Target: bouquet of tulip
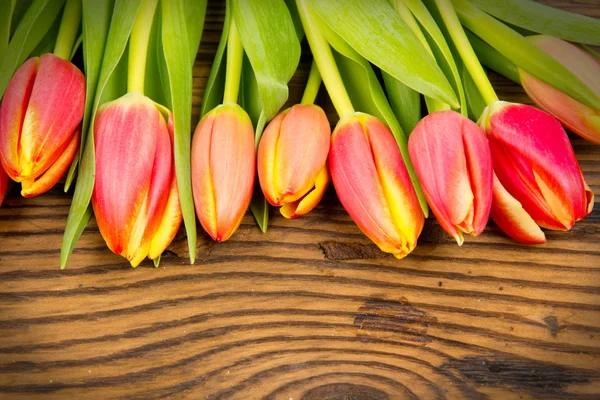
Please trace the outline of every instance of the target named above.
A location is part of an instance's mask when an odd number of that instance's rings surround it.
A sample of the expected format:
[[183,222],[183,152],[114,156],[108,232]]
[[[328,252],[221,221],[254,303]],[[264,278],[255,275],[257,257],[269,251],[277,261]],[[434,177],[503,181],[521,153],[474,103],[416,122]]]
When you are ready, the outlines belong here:
[[[514,240],[531,245],[546,242],[543,229],[568,230],[592,211],[594,196],[584,179],[564,127],[595,143],[600,143],[600,56],[590,46],[600,45],[600,21],[564,12],[527,0],[227,0],[221,39],[205,90],[200,121],[191,135],[192,71],[202,32],[206,1],[166,0],[34,0],[29,4],[13,1],[0,4],[0,18],[5,18],[0,35],[0,205],[11,180],[20,183],[23,197],[42,195],[64,177],[66,191],[75,182],[75,191],[63,239],[60,264],[63,268],[93,213],[108,248],[126,258],[134,268],[147,257],[156,264],[184,222],[192,264],[196,254],[196,217],[210,238],[221,243],[234,235],[249,207],[262,231],[268,231],[269,206],[278,207],[285,218],[297,218],[310,212],[322,199],[331,180],[341,203],[360,229],[382,250],[402,259],[415,248],[430,209],[446,232],[462,245],[466,235],[481,235],[491,215],[497,226]],[[500,101],[482,64],[521,85],[540,108]],[[288,82],[297,69],[304,35],[314,59],[301,102],[282,110],[288,98]],[[333,130],[322,108],[314,104],[322,82],[340,119]],[[82,42],[82,69],[70,61]],[[421,96],[428,115],[422,115]]]

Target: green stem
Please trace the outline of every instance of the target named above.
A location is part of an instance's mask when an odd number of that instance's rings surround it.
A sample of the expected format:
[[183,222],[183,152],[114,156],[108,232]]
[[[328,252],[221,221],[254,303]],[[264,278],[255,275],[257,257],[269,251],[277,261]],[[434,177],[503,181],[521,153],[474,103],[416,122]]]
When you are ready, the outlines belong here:
[[329,44],[319,29],[318,25],[315,20],[311,17],[309,7],[306,0],[296,0],[298,10],[306,36],[313,54],[314,59],[333,104],[338,114],[341,119],[355,113],[354,109],[344,85]]
[[240,36],[232,17],[227,44],[226,71],[226,79],[225,83],[223,103],[237,103],[239,93],[243,59],[244,52]]
[[72,50],[79,28],[81,22],[82,6],[81,0],[67,0],[65,5],[61,22],[53,54],[65,60],[70,60]]
[[135,19],[130,38],[129,47],[128,72],[128,92],[136,92],[144,94],[146,65],[149,40],[155,11],[157,7],[158,0],[142,0],[142,2]]
[[520,86],[521,82],[518,69],[514,64],[499,52],[475,35],[468,31],[466,31],[469,40],[477,56],[481,63],[490,69],[504,76]]
[[313,60],[311,67],[309,77],[302,97],[301,104],[309,105],[314,103],[319,90],[321,85],[322,79],[317,66]]
[[496,93],[477,57],[464,31],[454,8],[450,0],[435,0],[437,6],[453,41],[467,69],[468,70],[487,105],[490,105],[499,100]]

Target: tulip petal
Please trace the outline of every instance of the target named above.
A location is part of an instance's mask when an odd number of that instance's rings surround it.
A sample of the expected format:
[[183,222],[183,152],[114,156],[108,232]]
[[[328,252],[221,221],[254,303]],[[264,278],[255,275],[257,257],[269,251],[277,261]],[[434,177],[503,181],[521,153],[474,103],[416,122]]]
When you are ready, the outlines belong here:
[[110,249],[115,253],[126,255],[130,236],[140,236],[141,227],[137,227],[137,233],[134,232],[137,217],[148,204],[146,199],[150,186],[157,145],[157,132],[164,120],[152,101],[146,97],[137,93],[130,93],[117,100],[103,105],[96,114],[94,127],[96,159],[96,172],[92,203],[100,231]]
[[0,207],[6,195],[8,186],[9,178],[8,174],[5,172],[1,165],[0,166]]
[[586,210],[586,214],[585,216],[589,215],[592,211],[594,206],[594,194],[588,185],[582,174],[582,178],[584,185],[584,186],[586,193],[586,204],[587,202]]
[[282,197],[282,202],[293,202],[304,196],[307,192],[313,188],[316,177],[323,168],[326,162],[329,150],[331,132],[329,123],[323,110],[319,106],[298,104],[293,106],[285,116],[281,125],[277,149],[274,177],[275,185]]
[[35,181],[27,180],[23,180],[21,193],[23,197],[28,198],[36,196],[46,192],[55,185],[69,168],[73,160],[78,153],[80,142],[80,129],[79,127],[64,149],[60,149],[57,153],[59,156],[53,164],[40,176]]
[[148,258],[153,259],[159,257],[174,239],[182,222],[182,214],[179,199],[176,176],[173,174],[168,200],[163,213],[162,220],[152,239],[148,253]]
[[73,134],[83,117],[85,101],[85,79],[81,71],[70,62],[50,54],[45,54],[40,57],[39,67],[22,127],[20,142],[21,160],[21,176],[36,178],[52,165],[58,156],[57,151],[70,141]]
[[318,174],[314,182],[314,188],[308,192],[305,196],[292,203],[285,203],[280,209],[281,214],[286,218],[292,219],[306,214],[314,209],[319,202],[320,202],[324,195],[331,179],[328,166],[326,165]]
[[264,131],[259,144],[257,155],[257,166],[259,181],[262,190],[265,197],[270,204],[274,206],[281,206],[281,198],[275,186],[276,180],[274,176],[279,168],[276,162],[278,149],[277,145],[279,141],[281,130],[281,126],[286,114],[290,110],[285,110],[280,113],[269,123]]
[[[573,221],[582,218],[585,214],[587,205],[584,187],[579,166],[566,133],[558,121],[544,111],[525,105],[499,102],[488,111],[491,115],[486,126],[494,163],[494,170],[503,186],[520,202],[529,215],[541,226],[551,229],[569,229]],[[555,201],[548,202],[548,190],[552,191]]]
[[493,182],[493,198],[491,210],[491,216],[501,230],[513,239],[522,243],[529,244],[540,244],[545,243],[545,235],[536,223],[517,200],[505,189],[494,173]]
[[19,148],[20,138],[23,122],[25,116],[35,81],[36,76],[39,63],[39,58],[31,58],[22,65],[13,76],[8,85],[0,106],[0,160],[7,174],[14,180],[19,179],[20,173],[20,161]]

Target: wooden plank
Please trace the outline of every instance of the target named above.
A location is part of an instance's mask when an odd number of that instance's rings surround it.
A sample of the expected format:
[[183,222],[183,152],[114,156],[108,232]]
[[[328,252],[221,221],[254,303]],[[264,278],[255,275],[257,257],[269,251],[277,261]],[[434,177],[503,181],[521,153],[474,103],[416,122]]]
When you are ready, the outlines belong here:
[[[307,217],[289,222],[273,211],[269,232],[262,235],[249,213],[236,234],[227,243],[217,244],[200,234],[197,265],[188,265],[185,235],[182,229],[156,269],[147,261],[133,271],[124,260],[108,251],[93,220],[85,231],[66,270],[59,271],[59,246],[71,198],[58,188],[43,196],[25,201],[13,190],[0,211],[0,398],[144,398],[280,399],[513,398],[600,398],[600,214],[596,199],[596,210],[570,232],[548,232],[548,244],[532,247],[516,244],[491,225],[481,237],[468,239],[460,250],[430,219],[415,252],[401,262],[380,252],[354,225],[331,190],[318,208]],[[194,118],[197,123],[203,89],[217,44],[224,11],[222,4],[210,2],[203,41],[194,68]],[[600,193],[600,149],[572,135],[572,142],[591,189]],[[596,0],[543,0],[548,4],[600,18]],[[493,82],[503,100],[530,103],[520,88],[494,74]],[[299,100],[310,62],[306,47],[300,67],[291,84],[290,105]],[[337,119],[324,91],[318,97],[333,123]]]

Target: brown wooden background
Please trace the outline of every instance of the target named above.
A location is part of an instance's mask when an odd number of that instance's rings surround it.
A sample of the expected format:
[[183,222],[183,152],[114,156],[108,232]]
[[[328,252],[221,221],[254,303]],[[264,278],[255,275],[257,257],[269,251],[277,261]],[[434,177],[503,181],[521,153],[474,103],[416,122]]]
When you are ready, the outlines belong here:
[[[532,247],[515,244],[492,226],[479,238],[468,238],[461,249],[430,219],[414,253],[401,262],[382,253],[361,234],[331,192],[311,215],[289,222],[273,211],[268,234],[261,233],[248,213],[240,229],[226,244],[212,244],[202,232],[199,238],[199,261],[189,266],[185,237],[181,231],[156,270],[149,261],[134,270],[121,258],[108,251],[93,221],[83,234],[66,270],[58,270],[61,238],[71,199],[57,188],[43,196],[24,201],[14,189],[0,209],[0,396],[4,398],[122,398],[147,400],[162,397],[228,399],[459,399],[600,398],[600,206],[570,232],[547,232],[547,245]],[[194,71],[194,111],[197,116],[203,88],[219,37],[224,8],[210,2],[203,40]],[[600,194],[600,148],[573,137],[573,145],[591,188]],[[560,7],[600,18],[597,0],[545,0]],[[521,89],[494,75],[494,82],[504,100],[528,102]],[[305,54],[292,86],[291,102],[299,100],[311,58]],[[331,122],[336,122],[330,105]]]

